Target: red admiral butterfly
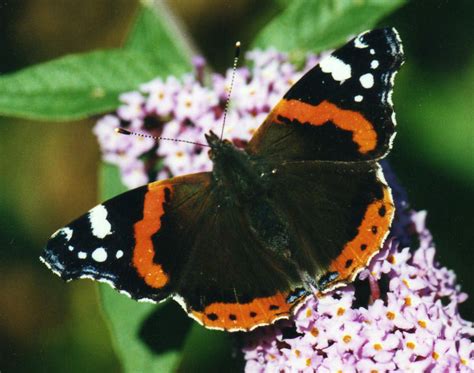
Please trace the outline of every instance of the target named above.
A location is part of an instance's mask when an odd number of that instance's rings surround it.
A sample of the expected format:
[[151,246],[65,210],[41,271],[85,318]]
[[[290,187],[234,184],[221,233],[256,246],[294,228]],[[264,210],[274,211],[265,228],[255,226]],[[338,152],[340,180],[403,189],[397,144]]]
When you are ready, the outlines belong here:
[[90,278],[107,283],[135,299],[159,302],[171,297],[180,303],[190,317],[209,328],[231,331],[247,331],[289,316],[304,297],[313,292],[324,292],[352,281],[379,250],[388,233],[394,213],[392,197],[378,162],[388,153],[395,133],[395,122],[391,99],[394,76],[404,60],[401,43],[395,29],[383,29],[363,33],[324,59],[292,87],[271,112],[243,151],[211,132],[206,137],[214,167],[212,171],[161,180],[127,192],[97,206],[53,235],[40,259],[62,279]]

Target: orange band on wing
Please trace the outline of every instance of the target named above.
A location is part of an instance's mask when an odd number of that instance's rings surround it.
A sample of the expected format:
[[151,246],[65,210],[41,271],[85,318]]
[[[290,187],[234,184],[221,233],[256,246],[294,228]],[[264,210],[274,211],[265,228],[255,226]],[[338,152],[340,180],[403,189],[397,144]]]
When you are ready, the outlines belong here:
[[191,311],[191,315],[205,326],[211,328],[232,331],[243,330],[247,331],[261,325],[268,325],[279,319],[289,317],[293,305],[286,302],[287,295],[279,292],[274,295],[269,297],[257,298],[248,303],[214,303],[209,305],[202,311]]
[[133,254],[133,263],[139,274],[150,287],[157,288],[162,288],[168,283],[169,277],[164,271],[161,265],[157,264],[153,261],[155,254],[152,240],[152,236],[161,229],[161,218],[164,213],[163,205],[165,201],[165,189],[172,191],[172,187],[168,185],[160,183],[154,183],[149,185],[149,189],[145,195],[144,206],[143,219],[138,222],[134,225],[135,238],[136,242]]
[[359,227],[357,236],[351,241],[345,245],[343,250],[339,256],[335,260],[330,263],[330,272],[338,272],[339,276],[336,281],[352,280],[352,278],[357,271],[366,266],[371,258],[379,251],[388,233],[395,210],[390,190],[385,186],[383,199],[372,202],[367,208],[363,219]]
[[360,153],[366,153],[375,149],[377,145],[377,134],[374,129],[373,125],[358,112],[354,111],[341,109],[335,105],[327,101],[323,101],[317,105],[313,105],[294,99],[290,100],[282,99],[273,110],[272,114],[277,122],[279,116],[285,117],[291,121],[296,120],[301,123],[307,123],[311,125],[318,126],[322,125],[330,121],[336,126],[344,130],[352,132],[353,141],[358,144]]

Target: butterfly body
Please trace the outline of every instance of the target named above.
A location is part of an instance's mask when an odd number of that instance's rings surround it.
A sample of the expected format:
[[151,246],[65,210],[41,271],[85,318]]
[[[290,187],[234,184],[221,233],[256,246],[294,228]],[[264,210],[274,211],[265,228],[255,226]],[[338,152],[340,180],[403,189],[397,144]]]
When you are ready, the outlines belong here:
[[206,137],[211,148],[210,153],[210,158],[213,163],[212,179],[214,187],[219,189],[223,199],[228,201],[233,200],[235,204],[239,201],[244,201],[257,195],[264,192],[267,185],[268,171],[268,166],[256,158],[251,156],[243,150],[238,148],[227,140],[221,140],[212,132]]
[[89,278],[106,282],[136,300],[158,302],[171,297],[181,304],[190,317],[209,328],[231,331],[247,331],[289,316],[307,294],[324,292],[351,282],[379,250],[389,231],[394,212],[392,196],[378,161],[388,153],[395,133],[391,93],[394,75],[403,61],[401,44],[395,29],[382,29],[361,34],[323,60],[294,85],[272,111],[245,148],[241,149],[211,133],[206,135],[214,170],[158,181],[125,193],[105,202],[53,234],[41,258],[44,263],[64,279]]

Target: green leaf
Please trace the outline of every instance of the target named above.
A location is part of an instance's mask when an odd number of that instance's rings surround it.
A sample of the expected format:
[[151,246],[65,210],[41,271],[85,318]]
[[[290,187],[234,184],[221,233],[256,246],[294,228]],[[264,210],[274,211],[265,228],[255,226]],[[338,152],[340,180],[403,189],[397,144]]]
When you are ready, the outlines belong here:
[[210,330],[194,322],[192,328],[188,336],[183,349],[178,371],[183,372],[241,372],[244,370],[243,361],[240,356],[235,356],[236,344],[232,334],[220,331]]
[[295,52],[302,52],[309,51],[318,52],[332,48],[346,41],[348,37],[374,27],[379,20],[405,3],[406,0],[325,0],[293,0],[290,5],[264,28],[257,37],[254,43],[254,47],[267,48],[272,46],[282,51]]
[[128,190],[122,183],[119,168],[110,164],[106,163],[102,163],[99,169],[99,192],[101,200],[107,200]]
[[0,115],[42,120],[64,121],[82,119],[93,115],[115,110],[119,104],[118,96],[122,93],[137,89],[141,83],[148,81],[158,76],[181,75],[190,69],[191,47],[168,11],[160,2],[156,2],[156,10],[144,7],[140,11],[125,48],[105,51],[97,51],[83,54],[71,55],[25,69],[18,72],[0,77]]
[[129,34],[125,47],[128,49],[143,52],[154,55],[158,58],[170,65],[179,64],[183,69],[183,73],[190,70],[191,66],[190,62],[192,55],[196,54],[189,38],[179,26],[176,20],[163,2],[156,1],[152,7],[145,5],[140,8],[133,27]]
[[[147,324],[153,323],[146,321],[156,319],[155,313],[160,313],[164,308],[165,304],[158,305],[139,303],[119,294],[108,286],[100,284],[101,301],[113,338],[115,349],[122,363],[125,372],[172,372],[180,359],[180,347],[171,346],[167,349],[166,340],[173,338],[174,331],[169,328],[165,328],[160,332],[153,335],[153,330],[147,330]],[[162,318],[163,326],[170,325],[168,319]],[[161,347],[155,347],[153,342],[159,342]],[[159,353],[155,351],[160,348]]]
[[136,89],[140,83],[148,81],[158,75],[165,76],[181,72],[179,63],[173,65],[141,52],[125,50],[110,50],[63,57],[50,62],[40,64],[0,78],[0,115],[20,117],[32,119],[65,121],[85,118],[91,115],[114,110],[119,104],[118,97],[121,93]]

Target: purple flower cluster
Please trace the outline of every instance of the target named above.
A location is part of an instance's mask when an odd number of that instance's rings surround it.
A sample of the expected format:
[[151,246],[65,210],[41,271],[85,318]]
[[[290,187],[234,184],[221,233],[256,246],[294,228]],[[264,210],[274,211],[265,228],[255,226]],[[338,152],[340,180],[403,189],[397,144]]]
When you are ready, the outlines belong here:
[[[230,86],[232,70],[228,70],[225,75],[213,74],[208,85],[204,85],[204,62],[201,57],[194,60],[195,72],[178,79],[172,76],[165,79],[158,78],[141,86],[139,91],[125,93],[120,96],[122,104],[115,114],[107,115],[99,120],[94,129],[102,150],[104,161],[119,166],[123,182],[127,187],[132,188],[154,180],[194,172],[210,170],[212,165],[207,154],[207,149],[201,146],[172,141],[157,141],[151,138],[120,135],[114,132],[115,128],[122,127],[131,131],[174,139],[192,140],[198,142],[205,142],[204,134],[212,130],[219,133],[222,125],[224,109]],[[244,146],[272,108],[294,82],[298,80],[307,68],[314,66],[317,62],[317,57],[311,55],[306,61],[305,68],[297,70],[285,54],[270,50],[249,52],[246,57],[252,67],[237,68],[233,86],[232,97],[226,119],[224,138],[230,139],[238,146]]]
[[[284,320],[272,326],[260,328],[244,336],[244,353],[247,372],[299,371],[340,372],[430,371],[437,372],[474,371],[474,344],[470,339],[474,334],[472,324],[462,319],[457,308],[467,297],[456,284],[454,273],[435,262],[435,250],[430,233],[425,226],[426,213],[409,210],[403,191],[398,187],[388,166],[384,165],[389,183],[392,187],[397,205],[397,212],[390,236],[382,250],[360,274],[354,283],[321,296],[308,298],[291,320]],[[194,72],[181,78],[156,79],[141,86],[139,91],[120,95],[122,105],[115,113],[101,118],[94,129],[102,149],[104,160],[120,168],[123,183],[130,188],[158,179],[211,169],[206,149],[197,145],[116,134],[115,128],[123,127],[129,130],[161,137],[204,142],[204,134],[212,130],[220,132],[225,104],[230,84],[232,71],[228,70],[225,75],[213,74],[206,86],[204,74],[204,60],[196,58]],[[251,67],[237,69],[224,135],[238,146],[244,146],[272,108],[294,82],[309,68],[315,65],[318,58],[311,55],[302,69],[297,69],[285,54],[271,51],[254,51],[247,54]]]
[[[455,283],[455,273],[437,264],[431,235],[425,225],[426,213],[408,210],[398,194],[395,185],[395,197],[398,201],[398,210],[391,235],[381,251],[373,259],[368,268],[360,273],[355,283],[330,292],[320,297],[309,297],[290,321],[284,321],[272,326],[258,329],[245,337],[244,352],[247,372],[313,372],[393,372],[469,372],[474,371],[474,345],[471,341],[474,331],[472,323],[462,319],[458,311],[458,304],[468,298]],[[401,242],[418,241],[417,249],[412,248],[415,244],[402,246]]]

